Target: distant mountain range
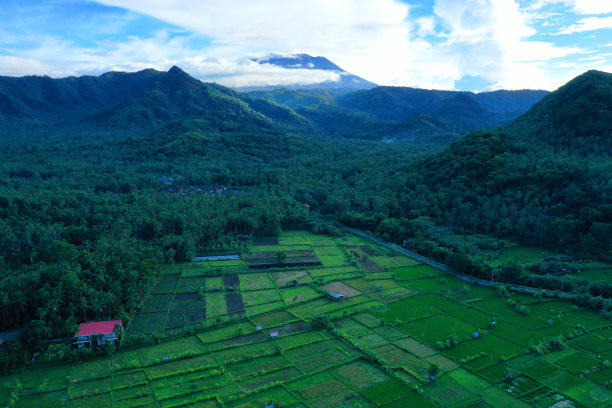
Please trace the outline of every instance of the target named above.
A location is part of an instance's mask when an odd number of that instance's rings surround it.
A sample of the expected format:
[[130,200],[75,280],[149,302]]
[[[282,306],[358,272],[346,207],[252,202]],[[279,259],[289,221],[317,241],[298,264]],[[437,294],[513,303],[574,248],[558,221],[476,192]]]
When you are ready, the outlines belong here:
[[171,122],[196,115],[209,118],[212,128],[224,129],[238,123],[243,127],[250,123],[254,126],[294,128],[306,129],[310,123],[290,109],[264,99],[255,98],[216,84],[200,82],[177,67],[173,67],[167,73],[149,69],[133,73],[111,72],[96,77],[90,76],[73,77],[58,79],[36,76],[18,77],[0,77],[0,135],[19,139],[30,133],[30,129],[36,129],[39,136],[46,129],[55,135],[58,128],[70,129],[69,134],[83,133],[114,136],[118,132],[130,134],[153,129]]
[[278,90],[249,92],[250,95],[268,99],[290,108],[313,123],[314,127],[324,133],[345,137],[392,140],[404,140],[417,141],[433,137],[455,137],[463,135],[472,130],[506,124],[519,116],[549,93],[539,90],[499,91],[475,94],[471,92],[429,90],[403,87],[376,87],[372,89],[339,94],[323,90]]
[[246,87],[236,89],[243,92],[259,90],[270,90],[280,88],[295,89],[323,89],[341,93],[361,89],[371,89],[378,85],[350,73],[344,70],[326,58],[320,56],[314,57],[307,54],[271,54],[266,56],[258,58],[252,58],[252,60],[260,64],[269,64],[289,69],[300,69],[330,71],[339,75],[339,81],[328,81],[312,84],[300,84],[281,86],[268,86]]
[[[176,66],[165,72],[149,69],[133,73],[111,72],[96,77],[88,76],[55,79],[39,76],[15,77],[0,77],[0,134],[20,140],[36,129],[39,136],[44,129],[57,136],[56,128],[67,128],[72,136],[82,133],[113,137],[117,132],[134,133],[155,129],[165,124],[193,116],[207,118],[211,130],[226,130],[234,126],[262,126],[284,132],[379,140],[406,140],[416,142],[439,139],[446,143],[472,130],[506,124],[517,117],[546,95],[547,91],[500,91],[477,94],[466,92],[443,91],[396,87],[377,87],[342,93],[326,89],[256,91],[248,93],[240,93],[224,86],[198,81]],[[307,64],[324,69],[339,69],[336,65],[321,57],[300,56],[296,58],[279,57],[270,61],[292,67]],[[343,79],[354,81],[349,74]]]

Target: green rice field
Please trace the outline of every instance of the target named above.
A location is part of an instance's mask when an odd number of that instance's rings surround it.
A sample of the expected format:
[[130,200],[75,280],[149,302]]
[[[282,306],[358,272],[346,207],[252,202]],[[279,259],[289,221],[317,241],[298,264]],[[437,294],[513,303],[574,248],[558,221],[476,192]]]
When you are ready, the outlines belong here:
[[[265,407],[386,407],[612,407],[612,370],[607,360],[612,359],[612,323],[595,313],[560,300],[513,294],[509,297],[529,305],[529,315],[518,314],[494,289],[472,286],[368,240],[350,235],[335,238],[302,231],[286,231],[276,238],[256,239],[238,260],[184,263],[165,270],[126,329],[125,336],[153,336],[158,340],[121,348],[113,354],[72,363],[43,359],[0,377],[0,406],[47,408],[64,407]],[[516,247],[505,250],[498,258],[529,262],[547,254],[536,248]],[[530,347],[556,336],[565,336],[564,348],[540,356]],[[315,330],[311,318],[322,313],[332,318],[329,329]],[[333,300],[326,295],[331,291],[345,295],[342,300]],[[287,256],[278,264],[279,250]]]

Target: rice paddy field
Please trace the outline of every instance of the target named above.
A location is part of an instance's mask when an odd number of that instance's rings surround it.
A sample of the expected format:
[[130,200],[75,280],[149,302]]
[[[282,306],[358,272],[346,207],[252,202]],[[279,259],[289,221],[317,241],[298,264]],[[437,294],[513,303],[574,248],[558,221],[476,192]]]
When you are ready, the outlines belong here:
[[[510,297],[528,306],[530,314],[521,316],[491,289],[471,286],[367,240],[350,235],[334,238],[301,231],[288,231],[275,238],[254,240],[249,250],[237,260],[194,262],[174,266],[165,271],[126,330],[126,336],[167,333],[167,339],[126,349],[107,356],[72,363],[40,361],[0,378],[0,406],[8,405],[16,382],[22,383],[15,407],[263,407],[270,404],[277,407],[612,407],[612,367],[612,321],[563,301],[515,294]],[[565,347],[539,356],[529,347],[557,336],[565,336]],[[311,325],[311,317],[322,313],[333,318],[329,330],[315,330]],[[331,291],[345,295],[341,300],[331,300],[326,294]],[[531,250],[528,259],[541,255]],[[285,255],[280,263],[279,251]]]

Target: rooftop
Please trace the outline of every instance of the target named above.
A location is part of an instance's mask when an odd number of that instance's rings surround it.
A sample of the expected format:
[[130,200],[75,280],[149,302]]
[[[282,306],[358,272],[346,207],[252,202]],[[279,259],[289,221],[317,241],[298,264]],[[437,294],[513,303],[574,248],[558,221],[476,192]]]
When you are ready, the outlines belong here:
[[75,337],[82,336],[95,335],[99,334],[112,333],[116,324],[122,326],[122,320],[113,320],[111,321],[106,321],[85,323],[81,323],[79,328],[79,332],[75,333]]

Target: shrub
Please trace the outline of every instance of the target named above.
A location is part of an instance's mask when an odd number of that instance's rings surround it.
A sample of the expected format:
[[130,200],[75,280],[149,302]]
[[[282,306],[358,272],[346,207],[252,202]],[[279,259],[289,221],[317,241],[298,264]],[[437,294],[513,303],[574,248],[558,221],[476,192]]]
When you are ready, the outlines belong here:
[[559,336],[555,337],[551,337],[543,340],[539,343],[535,345],[529,346],[532,350],[539,354],[546,354],[554,351],[558,351],[562,349],[565,345],[563,336]]
[[317,330],[329,330],[333,329],[330,316],[326,314],[316,314],[311,317],[311,326]]

